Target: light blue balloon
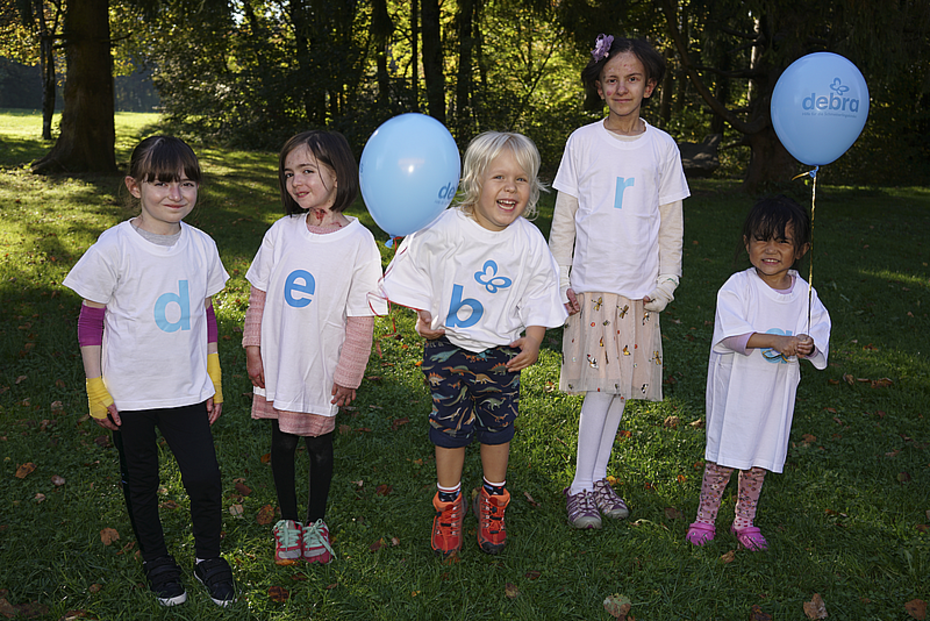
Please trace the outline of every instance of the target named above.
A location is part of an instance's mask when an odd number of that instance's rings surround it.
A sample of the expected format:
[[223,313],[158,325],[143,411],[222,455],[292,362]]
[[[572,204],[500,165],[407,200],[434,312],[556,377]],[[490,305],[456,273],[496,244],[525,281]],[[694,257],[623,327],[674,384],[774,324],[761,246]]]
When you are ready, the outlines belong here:
[[379,227],[393,237],[408,235],[426,226],[444,211],[456,194],[460,173],[460,157],[456,143],[444,125],[430,116],[410,112],[385,121],[372,135],[364,147],[359,168],[360,187],[363,199],[371,215]]
[[785,70],[776,84],[771,101],[771,117],[776,134],[791,155],[804,164],[819,166],[833,162],[849,149],[859,136],[867,120],[869,108],[869,93],[865,80],[856,66],[845,58],[834,53],[818,52],[799,58]]

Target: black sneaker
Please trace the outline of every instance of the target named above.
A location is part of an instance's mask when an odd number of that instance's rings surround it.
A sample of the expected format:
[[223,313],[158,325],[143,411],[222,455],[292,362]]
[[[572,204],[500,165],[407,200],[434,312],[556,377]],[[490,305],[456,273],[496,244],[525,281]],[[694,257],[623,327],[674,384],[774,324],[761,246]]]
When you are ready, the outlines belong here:
[[198,581],[206,587],[213,602],[218,605],[224,607],[233,603],[235,599],[235,590],[231,568],[222,557],[205,559],[195,564],[194,573]]
[[181,581],[181,569],[171,556],[164,556],[142,564],[152,590],[155,594],[159,603],[163,606],[174,606],[184,603],[188,597]]

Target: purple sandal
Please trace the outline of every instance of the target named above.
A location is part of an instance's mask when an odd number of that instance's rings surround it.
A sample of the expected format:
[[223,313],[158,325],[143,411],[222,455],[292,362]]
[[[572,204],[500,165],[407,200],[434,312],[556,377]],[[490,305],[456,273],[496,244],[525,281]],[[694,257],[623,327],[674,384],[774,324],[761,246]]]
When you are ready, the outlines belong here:
[[731,526],[731,531],[737,538],[742,547],[751,551],[760,551],[767,550],[767,542],[761,533],[759,528],[752,526],[740,529]]
[[715,536],[715,526],[704,522],[695,522],[690,525],[685,539],[690,543],[696,546],[703,546],[713,540]]

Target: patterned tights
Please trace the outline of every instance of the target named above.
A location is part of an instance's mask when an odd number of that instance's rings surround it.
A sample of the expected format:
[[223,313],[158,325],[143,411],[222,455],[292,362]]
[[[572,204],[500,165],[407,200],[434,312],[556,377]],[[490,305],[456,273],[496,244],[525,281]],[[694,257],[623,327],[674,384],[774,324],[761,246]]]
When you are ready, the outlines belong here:
[[[708,461],[705,466],[699,505],[696,521],[711,524],[715,523],[724,490],[728,482],[733,469],[721,466]],[[758,467],[754,467],[749,470],[740,470],[738,477],[738,493],[735,511],[734,528],[740,529],[752,526],[756,514],[758,502],[766,470]]]

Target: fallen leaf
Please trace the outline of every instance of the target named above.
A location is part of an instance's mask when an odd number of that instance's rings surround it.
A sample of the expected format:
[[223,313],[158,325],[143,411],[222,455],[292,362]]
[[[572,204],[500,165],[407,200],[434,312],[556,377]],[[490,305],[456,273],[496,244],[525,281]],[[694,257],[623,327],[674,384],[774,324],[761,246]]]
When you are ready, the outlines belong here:
[[109,448],[112,446],[111,439],[110,435],[103,435],[97,436],[94,440],[94,442],[98,447],[103,448]]
[[291,574],[291,579],[295,581],[305,581],[308,579],[307,575],[301,572],[297,572],[292,575]]
[[41,493],[37,493],[34,498],[34,499],[37,503],[41,503],[42,502],[46,499],[45,495]]
[[611,616],[622,621],[626,619],[631,607],[631,600],[625,596],[615,593],[604,600],[603,605],[606,612]]
[[380,538],[369,546],[369,550],[373,553],[379,550],[384,547],[385,543],[383,538]]
[[812,620],[824,619],[828,617],[824,601],[818,593],[815,593],[810,602],[805,602],[803,605],[804,612],[807,617]]
[[50,411],[55,412],[63,410],[63,405],[62,401],[59,400],[53,401],[50,406]]
[[380,496],[385,496],[389,495],[392,491],[392,486],[386,484],[382,484],[377,486],[376,490],[376,494]]
[[772,616],[762,611],[761,607],[758,605],[752,605],[751,610],[750,621],[772,621]]
[[242,504],[234,504],[229,507],[229,513],[236,517],[241,517],[244,510]]
[[283,587],[279,586],[272,586],[268,588],[268,595],[271,600],[279,603],[287,601],[290,597],[290,592]]
[[509,582],[505,586],[505,592],[504,590],[505,597],[512,600],[519,596],[520,592],[517,586]]
[[18,467],[15,474],[16,478],[23,479],[30,474],[36,469],[36,465],[32,462],[28,462],[23,464]]
[[0,598],[0,614],[7,618],[13,618],[18,614],[18,610],[12,606],[6,598]]
[[720,561],[726,564],[732,563],[735,559],[735,550],[731,550],[724,554],[720,557]]
[[695,421],[694,421],[689,424],[692,428],[699,429],[701,429],[705,427],[705,423],[704,419],[699,419]]
[[911,617],[919,621],[926,619],[926,615],[927,605],[925,601],[919,599],[915,599],[905,603],[905,610]]
[[87,590],[91,593],[98,593],[103,588],[101,584],[96,583],[89,586]]
[[402,417],[404,418],[395,419],[392,424],[392,430],[396,430],[400,427],[410,422],[408,417]]
[[167,509],[172,510],[180,509],[180,505],[175,501],[170,499],[160,503],[159,507]]
[[252,490],[242,482],[235,482],[235,489],[237,493],[243,496],[247,496],[251,494]]
[[352,429],[349,425],[343,423],[339,425],[338,430],[340,435],[346,435],[350,433]]
[[682,515],[681,511],[676,508],[672,507],[666,507],[664,511],[666,518],[670,520],[682,519],[683,515]]
[[886,378],[882,378],[877,380],[871,380],[870,384],[871,388],[883,388],[890,387],[893,383],[892,379]]
[[79,619],[87,618],[88,616],[86,612],[81,610],[68,610],[58,621],[76,621]]
[[52,484],[56,487],[60,487],[64,485],[66,480],[62,477],[58,475],[52,475],[51,480]]
[[260,459],[261,463],[265,464],[270,463],[271,459],[271,457],[270,453],[267,453],[262,455]]
[[673,429],[677,428],[680,424],[680,418],[674,415],[670,415],[665,418],[663,424],[664,427]]
[[266,505],[261,508],[256,517],[256,522],[261,525],[268,525],[276,521],[275,518],[275,509],[270,505]]
[[901,471],[897,476],[897,480],[901,483],[906,483],[910,481],[911,480],[911,476],[908,472],[904,471]]
[[398,537],[394,536],[395,537],[391,537],[391,545],[395,547],[400,545],[400,541]]
[[17,384],[17,385],[28,379],[28,376],[23,375],[16,377],[15,384]]
[[842,376],[843,380],[847,382],[851,386],[855,384],[855,382],[854,377],[850,374],[847,373]]
[[112,528],[107,527],[100,531],[100,537],[103,544],[107,546],[111,545],[115,541],[119,540],[120,536],[117,530]]
[[524,492],[524,495],[529,503],[535,508],[539,508],[539,503],[528,493],[530,492]]
[[531,570],[525,573],[525,577],[530,580],[535,580],[541,577],[541,572],[536,570]]

